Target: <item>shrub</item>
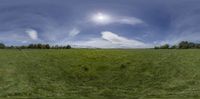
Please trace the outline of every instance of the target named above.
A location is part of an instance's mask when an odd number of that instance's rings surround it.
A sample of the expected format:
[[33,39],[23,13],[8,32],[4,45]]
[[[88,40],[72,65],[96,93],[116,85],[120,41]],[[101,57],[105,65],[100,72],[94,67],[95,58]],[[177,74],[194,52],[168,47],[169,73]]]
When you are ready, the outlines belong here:
[[4,49],[6,47],[5,44],[1,43],[0,44],[0,49]]
[[121,64],[120,68],[123,69],[127,68],[126,67],[126,65],[125,64]]
[[159,48],[162,49],[169,49],[169,44],[164,44],[166,45],[163,45]]
[[159,49],[161,47],[155,46],[154,49]]
[[174,49],[179,48],[175,45],[174,45],[169,48]]
[[179,43],[179,48],[182,49],[188,49],[189,48],[189,44],[188,41],[183,41]]
[[67,44],[66,49],[71,49],[72,48],[69,44],[68,46]]

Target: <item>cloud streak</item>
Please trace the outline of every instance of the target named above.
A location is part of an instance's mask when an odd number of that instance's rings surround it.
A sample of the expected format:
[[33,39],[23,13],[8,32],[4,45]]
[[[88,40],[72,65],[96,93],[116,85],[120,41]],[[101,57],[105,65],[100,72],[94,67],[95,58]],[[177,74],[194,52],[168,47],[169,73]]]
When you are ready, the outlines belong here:
[[132,40],[118,35],[115,33],[107,31],[105,31],[101,33],[102,35],[102,37],[103,39],[108,41],[114,44],[116,44],[128,47],[143,47],[145,44],[142,42],[136,40]]
[[140,19],[135,17],[121,16],[113,16],[105,14],[98,12],[100,13],[98,13],[94,15],[90,18],[91,20],[92,21],[96,23],[96,24],[105,25],[112,24],[116,23],[123,24],[133,25],[145,23]]
[[80,32],[81,31],[76,28],[74,28],[70,31],[69,32],[69,36],[72,37],[73,37],[79,34]]
[[32,29],[29,29],[25,31],[32,40],[38,40],[38,32],[37,31]]
[[142,20],[134,17],[121,17],[123,18],[118,18],[113,21],[113,22],[117,23],[117,22],[122,24],[126,24],[133,25],[140,24],[144,23]]
[[87,47],[98,48],[146,48],[151,47],[147,44],[144,44],[143,42],[132,39],[129,39],[125,37],[120,36],[115,33],[107,31],[105,31],[101,33],[101,37],[97,38],[94,38],[87,41],[77,41],[72,43],[73,45],[77,45],[74,47],[84,47],[89,48]]

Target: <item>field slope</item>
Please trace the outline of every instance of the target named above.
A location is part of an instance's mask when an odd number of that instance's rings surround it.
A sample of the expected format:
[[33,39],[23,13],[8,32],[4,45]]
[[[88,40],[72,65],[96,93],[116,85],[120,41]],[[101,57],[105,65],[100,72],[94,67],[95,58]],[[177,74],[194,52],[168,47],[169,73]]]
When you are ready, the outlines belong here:
[[0,97],[25,98],[57,98],[80,99],[142,99],[146,98],[151,99],[183,99],[196,98],[200,97],[200,50],[155,50],[151,49],[125,50],[114,50],[86,49],[72,49],[68,50],[0,50]]

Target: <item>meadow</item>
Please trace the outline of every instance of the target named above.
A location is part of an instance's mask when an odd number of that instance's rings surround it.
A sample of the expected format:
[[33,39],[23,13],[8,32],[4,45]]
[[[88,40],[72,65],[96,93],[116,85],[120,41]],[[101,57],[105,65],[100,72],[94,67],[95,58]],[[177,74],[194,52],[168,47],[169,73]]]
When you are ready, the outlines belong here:
[[41,50],[37,49],[33,50],[29,49],[24,50],[10,49],[0,50],[0,97],[5,98],[50,98],[54,99],[58,98],[77,99],[187,99],[200,98],[200,50],[196,49],[179,50],[177,49],[156,50],[152,49],[62,49],[47,49]]

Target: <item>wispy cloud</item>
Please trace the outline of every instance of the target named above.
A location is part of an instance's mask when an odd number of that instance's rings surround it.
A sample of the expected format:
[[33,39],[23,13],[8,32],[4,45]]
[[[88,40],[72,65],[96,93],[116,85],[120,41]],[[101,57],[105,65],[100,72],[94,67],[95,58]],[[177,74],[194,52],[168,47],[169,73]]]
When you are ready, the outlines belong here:
[[142,20],[134,17],[119,17],[121,18],[117,18],[112,22],[118,22],[122,24],[127,24],[134,25],[144,23]]
[[69,32],[69,36],[72,37],[73,37],[79,34],[80,32],[80,30],[76,28],[74,28],[70,31]]
[[143,42],[132,39],[129,39],[125,37],[120,36],[115,33],[107,31],[105,31],[101,33],[102,35],[101,37],[97,38],[93,38],[87,41],[78,41],[71,43],[74,45],[76,45],[76,47],[87,47],[102,48],[144,48],[151,47],[147,44],[143,43]]
[[100,34],[102,34],[102,38],[105,40],[109,41],[114,44],[122,44],[120,45],[131,46],[129,47],[134,46],[140,46],[144,45],[144,43],[136,40],[131,39],[133,40],[117,35],[116,33],[115,33],[107,31],[105,31]]
[[116,23],[123,24],[127,24],[132,25],[141,24],[145,22],[140,19],[135,17],[123,16],[113,16],[108,14],[102,13],[98,12],[100,13],[95,14],[92,16],[91,21],[95,22],[96,24],[105,25]]
[[107,31],[105,31],[101,33],[102,35],[102,37],[103,39],[108,41],[114,44],[116,44],[128,47],[143,47],[145,44],[144,43],[133,39],[129,39],[118,35],[115,33]]
[[27,29],[26,32],[32,40],[38,40],[38,32],[35,30],[31,29]]

